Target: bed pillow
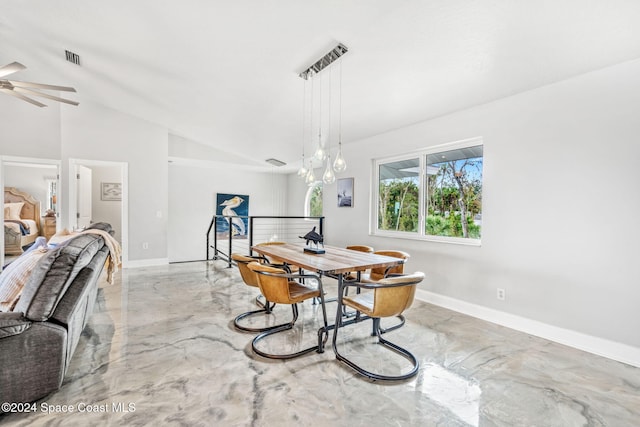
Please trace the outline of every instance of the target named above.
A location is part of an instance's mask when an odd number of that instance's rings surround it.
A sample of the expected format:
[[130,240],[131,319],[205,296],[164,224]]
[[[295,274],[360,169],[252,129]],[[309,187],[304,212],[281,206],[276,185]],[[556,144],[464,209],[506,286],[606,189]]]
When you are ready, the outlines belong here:
[[38,261],[49,251],[45,248],[39,248],[25,253],[9,264],[0,274],[0,312],[8,312],[12,311],[20,297],[24,286],[29,278]]
[[5,203],[4,206],[5,219],[16,220],[20,220],[21,218],[20,216],[22,208],[24,205],[23,201],[18,203]]

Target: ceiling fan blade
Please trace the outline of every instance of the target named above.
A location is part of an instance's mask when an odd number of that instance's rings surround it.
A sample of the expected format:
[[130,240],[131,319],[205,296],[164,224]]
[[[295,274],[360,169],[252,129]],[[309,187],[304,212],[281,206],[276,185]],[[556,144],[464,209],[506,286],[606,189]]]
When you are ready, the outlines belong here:
[[0,88],[0,92],[16,97],[33,104],[40,107],[46,107],[46,105],[39,102],[21,94],[16,92],[13,90]]
[[2,67],[0,67],[0,77],[6,76],[21,70],[25,69],[27,68],[23,65],[17,62],[13,62]]
[[72,87],[61,86],[44,84],[30,82],[18,81],[9,80],[10,83],[16,87],[24,87],[44,89],[55,90],[61,91],[76,92],[76,90]]
[[35,96],[39,96],[61,102],[73,105],[79,105],[79,103],[75,101],[68,100],[63,98],[48,94],[39,92],[34,90],[18,87],[14,87],[14,92],[24,93]]

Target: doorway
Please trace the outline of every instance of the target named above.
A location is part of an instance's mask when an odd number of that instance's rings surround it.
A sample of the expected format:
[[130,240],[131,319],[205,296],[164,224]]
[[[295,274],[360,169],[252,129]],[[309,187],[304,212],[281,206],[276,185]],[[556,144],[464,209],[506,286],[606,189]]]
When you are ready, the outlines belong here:
[[[58,200],[58,193],[60,173],[60,160],[5,156],[0,156],[0,188],[12,187],[23,193],[27,194],[39,202],[40,210],[37,214],[40,218],[38,231],[40,235],[51,234],[55,233],[60,212],[60,206]],[[0,237],[0,270],[10,260],[5,255],[5,228],[3,227]],[[4,190],[0,195],[4,205]]]
[[94,222],[107,222],[112,225],[114,232],[114,238],[122,245],[122,261],[123,269],[128,265],[128,166],[126,162],[118,162],[76,159],[69,159],[69,176],[68,223],[71,228],[76,229],[83,228]]

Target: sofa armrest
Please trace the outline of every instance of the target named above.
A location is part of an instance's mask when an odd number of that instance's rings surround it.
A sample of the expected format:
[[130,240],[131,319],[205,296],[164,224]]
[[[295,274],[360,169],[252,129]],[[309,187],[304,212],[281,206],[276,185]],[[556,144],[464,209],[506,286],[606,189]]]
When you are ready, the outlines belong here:
[[18,335],[26,330],[31,327],[32,322],[28,320],[23,317],[22,313],[17,313],[9,312],[7,313],[0,313],[0,339],[9,337],[14,335]]
[[[0,402],[32,402],[45,396],[60,387],[64,376],[66,355],[66,330],[62,326],[49,322],[32,322],[28,328],[21,333],[0,339]],[[3,320],[8,324],[19,324],[23,321],[16,317],[19,313],[1,313]]]

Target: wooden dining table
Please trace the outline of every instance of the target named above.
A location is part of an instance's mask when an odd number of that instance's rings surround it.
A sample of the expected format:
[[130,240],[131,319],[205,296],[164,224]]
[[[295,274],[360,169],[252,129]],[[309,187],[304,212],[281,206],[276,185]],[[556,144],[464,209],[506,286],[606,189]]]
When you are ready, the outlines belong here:
[[[391,267],[405,263],[404,259],[352,250],[344,248],[331,246],[324,246],[325,253],[319,254],[304,251],[305,244],[284,243],[272,245],[256,245],[251,247],[252,251],[286,264],[296,266],[307,271],[317,273],[320,277],[327,276],[335,278],[338,283],[338,296],[344,292],[344,274],[350,272],[358,274],[370,268]],[[334,329],[336,323],[346,324],[342,319],[344,313],[337,310],[335,324],[320,328],[319,333],[328,335],[329,330]],[[318,352],[323,352],[323,346],[320,344]],[[323,280],[319,280],[320,288]]]

